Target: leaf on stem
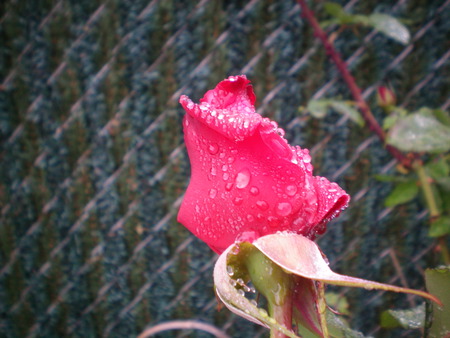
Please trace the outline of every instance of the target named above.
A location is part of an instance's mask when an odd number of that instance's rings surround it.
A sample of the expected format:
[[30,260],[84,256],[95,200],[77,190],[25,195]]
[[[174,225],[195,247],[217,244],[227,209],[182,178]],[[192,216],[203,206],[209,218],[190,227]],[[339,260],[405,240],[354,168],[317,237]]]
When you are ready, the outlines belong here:
[[374,13],[369,16],[370,23],[376,30],[397,41],[405,45],[409,43],[410,39],[410,35],[409,31],[406,26],[405,26],[398,20],[390,15],[378,13]]
[[354,122],[360,126],[364,126],[364,121],[361,115],[358,110],[354,108],[354,102],[336,100],[326,99],[322,99],[320,100],[313,100],[309,101],[307,107],[307,111],[313,116],[317,118],[324,118],[330,108],[341,114],[346,116]]
[[385,207],[392,207],[409,202],[417,196],[419,191],[419,187],[417,185],[415,180],[411,180],[406,182],[402,182],[396,185],[395,187],[385,200]]
[[381,317],[380,326],[384,328],[394,328],[401,327],[405,329],[414,329],[423,328],[425,323],[425,303],[423,303],[416,307],[410,309],[402,310],[387,310],[382,312]]
[[450,150],[450,127],[443,124],[432,114],[424,112],[417,112],[400,119],[394,125],[390,130],[387,136],[387,143],[403,151],[440,153]]

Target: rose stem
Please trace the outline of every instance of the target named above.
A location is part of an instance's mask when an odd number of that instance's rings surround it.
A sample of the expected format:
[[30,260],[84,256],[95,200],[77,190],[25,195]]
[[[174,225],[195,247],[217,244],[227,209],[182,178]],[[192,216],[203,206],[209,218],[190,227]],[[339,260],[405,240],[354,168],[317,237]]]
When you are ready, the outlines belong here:
[[368,126],[379,138],[393,157],[405,167],[410,168],[411,166],[411,160],[395,147],[385,144],[386,135],[372,113],[369,106],[362,96],[361,91],[354,78],[351,74],[346,64],[342,59],[328,38],[326,34],[320,26],[314,14],[307,5],[305,0],[297,0],[302,10],[302,14],[308,21],[313,28],[315,36],[320,39],[326,50],[327,54],[331,57],[351,92],[353,97],[357,104],[363,118]]

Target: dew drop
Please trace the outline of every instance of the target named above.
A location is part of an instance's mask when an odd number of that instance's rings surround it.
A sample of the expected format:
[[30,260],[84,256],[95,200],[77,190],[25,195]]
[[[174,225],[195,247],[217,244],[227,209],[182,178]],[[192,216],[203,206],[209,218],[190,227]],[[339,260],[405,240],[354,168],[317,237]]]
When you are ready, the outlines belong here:
[[310,163],[311,161],[311,155],[310,157],[309,152],[304,152],[302,160],[305,163]]
[[251,177],[251,175],[248,169],[244,169],[238,173],[236,177],[236,187],[239,189],[243,189],[247,187],[250,181]]
[[218,145],[213,143],[208,146],[208,152],[212,155],[214,155],[218,153],[219,149]]
[[209,197],[213,199],[214,198],[215,198],[217,194],[217,190],[213,188],[209,191]]
[[224,164],[222,167],[222,171],[227,171],[228,169],[228,165]]
[[239,278],[236,280],[239,285],[244,285],[244,282],[242,278]]
[[[229,179],[229,175],[226,171],[222,176],[223,180],[225,180],[225,181]],[[229,183],[231,184],[230,190],[231,190],[232,184],[233,183]]]
[[264,211],[265,210],[269,209],[267,208],[269,207],[267,202],[262,200],[258,201],[257,200],[256,204],[260,209]]
[[257,307],[257,303],[256,300],[251,300],[250,302],[253,306]]
[[[229,182],[225,185],[225,189],[228,191],[230,191],[232,189],[233,185],[233,183]],[[225,177],[225,174],[224,175]]]
[[280,216],[288,216],[292,211],[292,205],[288,202],[279,202],[276,208],[276,213]]
[[279,220],[278,218],[273,216],[269,216],[267,219],[269,223],[269,226],[274,227],[278,227],[279,225]]
[[250,188],[250,193],[255,196],[259,194],[259,189],[256,187],[254,186]]
[[245,297],[245,293],[244,290],[240,289],[237,291],[239,295]]
[[233,276],[234,274],[234,270],[231,266],[227,266],[227,272],[229,276]]
[[246,217],[249,222],[253,222],[254,220],[254,216],[250,214],[249,213]]
[[237,286],[237,284],[236,280],[232,279],[229,280],[229,281],[232,286],[235,287]]
[[216,176],[217,172],[216,168],[214,167],[212,167],[210,172],[212,176]]
[[193,109],[194,108],[194,104],[191,100],[189,103],[188,101],[187,108],[189,109]]
[[229,157],[227,160],[228,163],[230,164],[234,162],[235,160],[235,158],[233,157]]
[[239,205],[241,205],[244,199],[241,197],[236,197],[233,199],[233,203],[238,206]]
[[287,187],[286,185],[285,191],[288,196],[294,196],[297,192],[297,187],[294,185],[288,185]]

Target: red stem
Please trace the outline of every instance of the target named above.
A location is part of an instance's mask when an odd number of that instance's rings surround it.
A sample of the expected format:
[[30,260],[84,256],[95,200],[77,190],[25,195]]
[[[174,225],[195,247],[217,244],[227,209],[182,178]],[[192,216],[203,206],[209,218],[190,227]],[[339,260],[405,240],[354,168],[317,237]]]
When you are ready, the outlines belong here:
[[[320,39],[326,50],[327,54],[331,57],[351,92],[352,95],[360,110],[362,116],[369,128],[378,136],[381,141],[385,144],[386,135],[381,127],[373,115],[367,103],[362,96],[361,91],[354,78],[351,74],[346,64],[342,59],[332,44],[328,39],[328,37],[319,24],[314,14],[307,5],[305,0],[297,0],[302,10],[302,16],[305,17],[313,28],[316,37]],[[396,148],[390,145],[385,145],[386,149],[405,167],[411,167],[411,160]]]

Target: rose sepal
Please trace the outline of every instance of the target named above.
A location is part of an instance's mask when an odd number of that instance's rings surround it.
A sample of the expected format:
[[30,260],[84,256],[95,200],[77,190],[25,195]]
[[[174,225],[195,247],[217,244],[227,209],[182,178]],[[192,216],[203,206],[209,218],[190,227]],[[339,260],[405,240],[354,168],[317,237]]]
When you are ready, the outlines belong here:
[[[347,328],[340,326],[339,322],[327,308],[324,297],[324,284],[332,284],[337,285],[406,293],[418,295],[428,299],[440,305],[440,299],[426,292],[366,280],[335,273],[330,269],[325,256],[315,242],[301,235],[284,232],[260,237],[251,243],[245,242],[237,242],[230,246],[220,255],[214,270],[214,280],[216,293],[219,299],[233,312],[251,321],[280,333],[282,335],[271,335],[275,337],[280,336],[297,337],[298,333],[290,330],[292,323],[296,325],[298,331],[303,335],[305,331],[310,335],[320,337],[329,337],[329,332],[344,331],[346,335],[361,336],[360,334]],[[259,308],[255,302],[245,297],[242,287],[251,282],[257,286],[252,279],[257,278],[249,273],[249,264],[256,264],[247,260],[256,249],[283,272],[284,276],[278,274],[274,282],[293,286],[289,294],[291,298],[291,307],[284,310],[292,312],[284,317],[293,318],[291,323],[281,323],[264,309]],[[267,290],[257,290],[265,295],[270,307],[271,297],[267,297]],[[271,283],[266,282],[262,288],[269,288],[264,286]],[[263,278],[271,278],[269,274]],[[240,279],[240,283],[235,282]]]

